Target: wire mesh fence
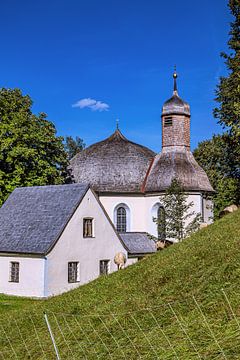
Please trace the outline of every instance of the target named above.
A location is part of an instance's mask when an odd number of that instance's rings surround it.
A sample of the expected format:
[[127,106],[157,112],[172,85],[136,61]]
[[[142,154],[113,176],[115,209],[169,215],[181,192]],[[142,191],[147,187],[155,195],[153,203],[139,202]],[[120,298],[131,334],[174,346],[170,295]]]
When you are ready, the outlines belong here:
[[74,307],[68,308],[67,302],[64,310],[56,308],[36,307],[21,314],[2,317],[0,327],[0,359],[110,359],[207,359],[240,359],[240,320],[239,303],[231,300],[227,293],[222,289],[221,294],[221,301],[206,302],[193,296],[181,301],[169,302],[159,306],[144,307],[129,311],[118,312],[106,311],[102,313],[82,313],[78,311],[76,299]]

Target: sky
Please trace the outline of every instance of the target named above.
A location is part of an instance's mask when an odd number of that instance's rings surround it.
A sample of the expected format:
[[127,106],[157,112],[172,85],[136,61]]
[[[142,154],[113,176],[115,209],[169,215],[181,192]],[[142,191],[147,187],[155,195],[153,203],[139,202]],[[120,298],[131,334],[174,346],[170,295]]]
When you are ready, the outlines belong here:
[[173,87],[172,75],[175,63],[177,67],[179,95],[191,105],[191,144],[193,150],[199,142],[211,138],[214,133],[220,133],[222,130],[213,117],[212,110],[216,105],[214,100],[216,85],[220,76],[226,75],[226,68],[220,55],[220,51],[227,51],[228,32],[231,19],[226,0],[93,0],[89,1],[77,0],[14,0],[8,1],[0,0],[1,17],[0,46],[0,87],[20,88],[24,94],[29,94],[34,103],[33,113],[45,112],[56,127],[58,136],[80,136],[88,146],[109,136],[115,131],[117,118],[121,132],[129,139],[146,146],[157,152],[161,151],[161,125],[160,120],[162,104],[172,95]]

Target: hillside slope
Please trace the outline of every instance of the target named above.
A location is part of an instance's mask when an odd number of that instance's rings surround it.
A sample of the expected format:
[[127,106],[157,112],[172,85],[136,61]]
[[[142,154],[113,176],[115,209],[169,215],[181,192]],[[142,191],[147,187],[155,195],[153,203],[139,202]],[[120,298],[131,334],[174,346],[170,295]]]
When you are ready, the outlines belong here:
[[29,303],[16,311],[2,312],[0,331],[0,353],[3,359],[17,358],[22,359],[56,359],[43,314],[46,311],[62,359],[192,359],[240,359],[240,250],[240,210],[195,234],[183,242],[145,259],[130,267],[106,277],[100,278],[89,284],[70,292],[48,300]]

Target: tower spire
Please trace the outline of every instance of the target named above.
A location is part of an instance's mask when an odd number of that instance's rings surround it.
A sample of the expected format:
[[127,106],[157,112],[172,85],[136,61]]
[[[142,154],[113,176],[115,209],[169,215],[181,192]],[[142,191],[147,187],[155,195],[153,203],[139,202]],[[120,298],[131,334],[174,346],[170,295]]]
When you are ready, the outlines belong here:
[[174,95],[178,95],[177,88],[177,78],[178,76],[176,70],[176,64],[174,67],[173,80],[174,78],[174,89],[173,93]]

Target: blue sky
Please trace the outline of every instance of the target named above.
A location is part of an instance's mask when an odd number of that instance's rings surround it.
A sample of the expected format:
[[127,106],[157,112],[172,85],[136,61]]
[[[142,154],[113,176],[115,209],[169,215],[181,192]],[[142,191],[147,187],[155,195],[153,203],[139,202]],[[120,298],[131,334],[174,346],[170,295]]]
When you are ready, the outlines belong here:
[[[21,88],[24,94],[29,94],[34,102],[33,111],[37,113],[42,111],[48,114],[48,118],[54,122],[59,135],[78,135],[89,145],[110,135],[116,128],[116,118],[120,119],[120,130],[131,140],[149,147],[156,151],[161,150],[161,131],[160,118],[162,103],[172,95],[172,81],[173,65],[177,64],[179,95],[191,105],[191,136],[192,148],[196,147],[198,142],[211,137],[213,133],[220,133],[221,129],[212,115],[214,93],[218,77],[227,73],[219,52],[227,50],[230,16],[227,5],[227,0],[170,0],[94,0],[90,1],[74,0],[23,0],[1,1],[1,21],[0,42],[1,46],[0,69],[0,87]],[[76,106],[71,106],[83,99],[93,99]],[[83,107],[89,103],[91,107]]]

